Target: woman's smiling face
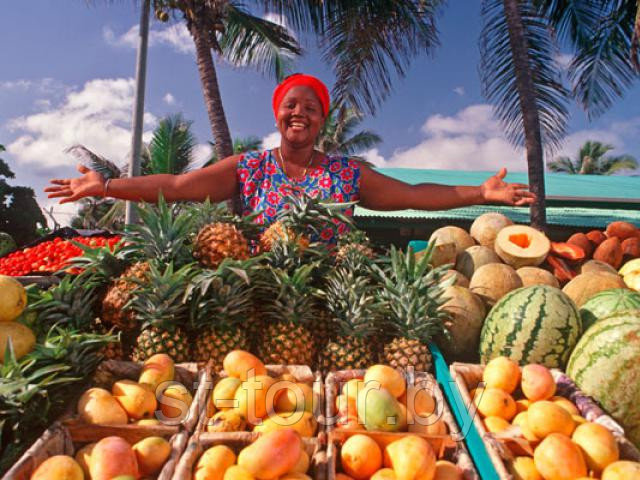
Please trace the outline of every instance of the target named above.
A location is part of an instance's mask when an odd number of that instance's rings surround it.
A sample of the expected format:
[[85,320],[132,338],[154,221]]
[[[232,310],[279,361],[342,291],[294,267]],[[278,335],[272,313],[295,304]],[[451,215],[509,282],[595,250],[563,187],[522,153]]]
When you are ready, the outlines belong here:
[[283,139],[295,146],[299,147],[311,144],[313,145],[324,123],[325,119],[320,101],[312,89],[305,86],[297,86],[290,89],[286,94],[278,107],[277,116],[277,127],[281,134]]

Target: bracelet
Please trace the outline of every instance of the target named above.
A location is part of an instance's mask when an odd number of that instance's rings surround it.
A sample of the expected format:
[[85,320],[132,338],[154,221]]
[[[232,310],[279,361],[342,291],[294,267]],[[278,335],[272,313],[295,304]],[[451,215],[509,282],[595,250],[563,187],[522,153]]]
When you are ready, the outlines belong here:
[[106,198],[107,196],[108,189],[109,183],[110,183],[112,179],[110,178],[106,180],[104,184],[103,194],[103,198]]

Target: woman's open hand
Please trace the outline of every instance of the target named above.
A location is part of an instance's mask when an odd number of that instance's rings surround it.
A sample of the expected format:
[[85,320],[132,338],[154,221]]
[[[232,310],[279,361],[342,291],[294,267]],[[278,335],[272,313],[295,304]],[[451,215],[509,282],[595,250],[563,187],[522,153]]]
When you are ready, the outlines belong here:
[[75,201],[82,198],[90,196],[103,196],[105,180],[102,175],[92,170],[81,164],[79,164],[76,169],[83,175],[77,178],[67,179],[53,179],[49,181],[53,186],[46,187],[44,191],[49,193],[48,198],[63,198],[58,202],[61,204]]
[[506,168],[502,168],[498,173],[485,181],[481,186],[482,195],[486,203],[500,203],[510,205],[519,206],[530,205],[535,201],[536,195],[528,190],[528,185],[517,183],[508,183],[503,180],[507,173]]

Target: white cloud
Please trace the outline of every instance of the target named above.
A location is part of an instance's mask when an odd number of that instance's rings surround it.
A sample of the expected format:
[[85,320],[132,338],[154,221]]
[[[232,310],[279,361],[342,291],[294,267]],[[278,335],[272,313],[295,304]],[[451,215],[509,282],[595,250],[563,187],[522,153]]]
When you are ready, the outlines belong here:
[[[132,110],[134,95],[134,79],[97,79],[87,82],[82,89],[68,94],[60,104],[37,113],[12,119],[8,123],[9,129],[19,135],[7,146],[7,150],[16,160],[18,164],[45,171],[76,164],[75,160],[63,152],[69,146],[78,143],[116,162],[125,160],[130,149]],[[154,115],[145,113],[145,124],[152,127],[157,121]],[[152,132],[146,132],[147,139]]]
[[269,134],[262,138],[262,144],[264,149],[272,149],[280,146],[281,136],[280,131],[276,131]]
[[363,158],[377,167],[381,167],[385,166],[385,160],[383,156],[379,152],[378,148],[374,148],[360,154]]
[[[161,46],[159,45],[168,46],[180,53],[187,54],[195,54],[195,47],[192,38],[185,25],[181,23],[173,24],[161,29],[150,29],[149,34],[148,47]],[[137,49],[139,40],[139,25],[133,25],[125,34],[118,35],[109,27],[103,27],[103,38],[107,44],[117,47],[123,47]]]
[[170,93],[167,93],[163,98],[163,102],[171,106],[176,104],[176,100],[174,96]]
[[452,90],[456,93],[456,94],[460,96],[464,96],[465,95],[465,91],[464,87],[460,86],[457,87]]

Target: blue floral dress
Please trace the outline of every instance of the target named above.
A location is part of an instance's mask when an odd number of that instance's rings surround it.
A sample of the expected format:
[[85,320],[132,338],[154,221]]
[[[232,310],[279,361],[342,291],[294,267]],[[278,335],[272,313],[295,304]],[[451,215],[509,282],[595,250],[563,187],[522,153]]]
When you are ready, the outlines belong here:
[[[303,191],[313,197],[336,202],[345,202],[358,201],[360,197],[359,192],[361,173],[358,162],[344,157],[335,157],[325,156],[319,166],[310,168],[303,179],[293,180],[285,175],[272,150],[246,152],[237,164],[237,178],[242,204],[243,216],[262,211],[256,218],[257,223],[267,226],[275,221],[278,210],[289,207],[285,203],[285,197],[296,191]],[[334,229],[325,228],[320,235],[320,240],[333,245],[336,241]],[[338,220],[334,220],[339,234],[346,233],[348,226]],[[348,207],[343,213],[349,216],[353,216],[353,207]]]

